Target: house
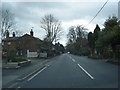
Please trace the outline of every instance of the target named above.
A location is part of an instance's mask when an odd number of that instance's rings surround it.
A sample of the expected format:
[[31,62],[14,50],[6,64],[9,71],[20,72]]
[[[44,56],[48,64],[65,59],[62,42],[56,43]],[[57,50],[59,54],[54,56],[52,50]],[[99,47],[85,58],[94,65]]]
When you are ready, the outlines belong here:
[[31,52],[35,52],[36,53],[40,52],[39,49],[40,51],[40,46],[42,41],[40,39],[33,36],[34,33],[33,32],[31,28],[30,34],[31,35],[27,34],[22,35],[24,36],[16,37],[14,32],[13,34],[13,37],[9,37],[9,33],[7,30],[6,37],[6,38],[2,40],[2,46],[4,52],[5,50],[8,54],[12,54],[11,53],[17,56],[27,56],[27,53]]

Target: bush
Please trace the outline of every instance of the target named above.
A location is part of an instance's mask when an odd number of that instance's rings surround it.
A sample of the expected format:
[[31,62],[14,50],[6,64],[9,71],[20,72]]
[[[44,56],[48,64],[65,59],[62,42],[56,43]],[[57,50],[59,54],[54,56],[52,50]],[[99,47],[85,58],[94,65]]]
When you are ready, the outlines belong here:
[[102,56],[88,56],[88,58],[97,59],[102,59]]
[[107,61],[110,63],[120,65],[120,59],[112,58]]
[[16,57],[11,61],[14,62],[19,62],[26,61],[28,60],[24,57]]
[[107,50],[103,52],[103,57],[106,58],[112,58],[113,57],[113,53],[112,50]]

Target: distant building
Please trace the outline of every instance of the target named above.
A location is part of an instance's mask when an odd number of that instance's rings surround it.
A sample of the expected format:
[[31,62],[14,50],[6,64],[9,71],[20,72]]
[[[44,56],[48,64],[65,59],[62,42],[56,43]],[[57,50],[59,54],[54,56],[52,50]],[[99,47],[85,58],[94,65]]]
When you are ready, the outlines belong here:
[[8,51],[13,50],[14,50],[16,56],[27,56],[27,51],[29,50],[31,52],[39,52],[39,49],[42,41],[40,39],[33,36],[34,34],[32,30],[30,31],[30,35],[28,34],[26,34],[20,37],[15,37],[15,33],[13,33],[13,37],[9,37],[9,32],[7,33],[7,37],[6,38],[2,40],[2,47],[3,51],[5,51],[11,53]]

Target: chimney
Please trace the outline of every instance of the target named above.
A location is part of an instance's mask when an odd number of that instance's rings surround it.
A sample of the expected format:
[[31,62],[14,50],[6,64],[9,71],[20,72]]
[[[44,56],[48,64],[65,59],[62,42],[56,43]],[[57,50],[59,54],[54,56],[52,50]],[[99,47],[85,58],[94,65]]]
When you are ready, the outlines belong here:
[[10,31],[6,30],[6,38],[9,38],[9,32]]
[[13,37],[15,37],[15,32],[13,32]]
[[33,27],[30,32],[30,35],[33,36],[34,32],[33,31]]

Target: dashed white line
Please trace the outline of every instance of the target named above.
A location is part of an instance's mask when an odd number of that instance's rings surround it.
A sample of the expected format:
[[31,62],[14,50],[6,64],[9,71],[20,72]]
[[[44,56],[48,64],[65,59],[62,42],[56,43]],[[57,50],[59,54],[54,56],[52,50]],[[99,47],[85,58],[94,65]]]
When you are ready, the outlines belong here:
[[30,78],[26,81],[29,81],[39,74],[40,73],[45,69],[48,67],[45,67],[42,69],[31,77],[32,78]]
[[88,75],[91,79],[94,79],[94,77],[87,72],[80,64],[76,64]]
[[73,62],[76,62],[75,59],[74,59],[70,56],[69,55],[70,59],[72,59]]
[[73,62],[76,62],[74,61],[76,60],[72,59]]
[[[90,72],[89,74],[80,64],[76,64],[80,67],[78,68],[81,68],[93,81],[94,78],[91,74],[90,76]],[[72,59],[73,62],[76,62],[75,59],[74,59],[70,56],[69,55],[70,59]]]
[[69,55],[70,59],[72,59],[71,55],[70,57]]

